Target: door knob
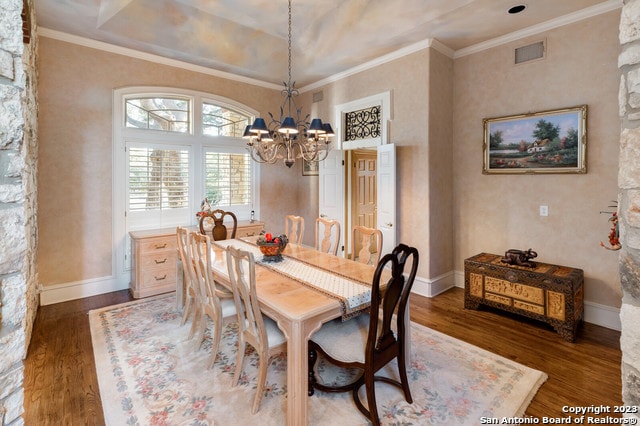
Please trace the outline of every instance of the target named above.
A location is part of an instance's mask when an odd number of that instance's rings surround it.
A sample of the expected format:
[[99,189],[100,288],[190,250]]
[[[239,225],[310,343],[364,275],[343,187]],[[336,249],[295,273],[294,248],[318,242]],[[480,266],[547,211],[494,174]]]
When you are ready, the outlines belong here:
[[387,223],[386,226],[391,227],[393,227],[393,224],[391,223]]

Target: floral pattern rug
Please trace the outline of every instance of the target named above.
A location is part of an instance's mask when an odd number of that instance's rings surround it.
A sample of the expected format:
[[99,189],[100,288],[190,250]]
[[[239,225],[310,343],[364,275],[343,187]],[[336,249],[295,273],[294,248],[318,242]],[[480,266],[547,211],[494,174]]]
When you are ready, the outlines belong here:
[[[236,327],[233,323],[224,329],[219,353],[212,369],[207,369],[211,343],[209,329],[200,348],[195,348],[195,339],[188,340],[190,321],[181,326],[181,313],[177,310],[174,293],[92,311],[89,315],[100,391],[106,425],[282,425],[286,423],[286,353],[271,359],[264,398],[257,413],[252,416],[251,407],[255,393],[258,357],[249,345],[240,382],[236,387],[231,386],[237,350]],[[478,425],[481,417],[508,417],[521,416],[537,391],[547,378],[546,374],[514,362],[412,322],[411,365],[408,372],[413,403],[408,405],[399,389],[383,384],[376,387],[379,414],[383,424],[390,425]],[[318,392],[309,399],[309,424],[367,425],[367,421],[354,406],[350,393],[330,394]],[[318,370],[324,381],[345,381],[350,374],[319,362]],[[383,373],[396,377],[397,366],[392,362]]]

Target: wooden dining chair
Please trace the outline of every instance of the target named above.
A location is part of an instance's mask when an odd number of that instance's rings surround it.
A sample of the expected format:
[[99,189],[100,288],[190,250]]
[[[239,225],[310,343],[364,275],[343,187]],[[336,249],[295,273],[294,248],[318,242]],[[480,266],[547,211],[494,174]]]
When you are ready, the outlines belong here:
[[320,217],[316,218],[315,241],[315,248],[319,251],[332,254],[337,255],[338,248],[340,240],[340,221],[327,219]]
[[[192,339],[199,329],[202,319],[202,313],[204,310],[203,304],[206,300],[206,296],[195,266],[196,262],[193,251],[193,246],[192,242],[194,233],[189,231],[183,227],[179,235],[178,243],[184,249],[180,252],[184,255],[183,266],[184,273],[188,284],[186,305],[183,314],[183,324],[185,323],[192,311],[193,317],[188,339]],[[193,348],[198,349],[201,344],[201,339]]]
[[[384,256],[376,267],[372,284],[371,306],[368,314],[363,314],[344,322],[340,319],[326,323],[314,334],[309,342],[309,394],[312,395],[315,389],[327,392],[342,392],[351,391],[355,405],[369,420],[374,426],[380,424],[375,393],[375,381],[382,381],[401,388],[407,403],[413,403],[406,372],[405,341],[405,330],[411,325],[404,323],[408,300],[418,266],[418,250],[400,243],[391,253]],[[331,363],[343,368],[358,368],[363,372],[354,382],[340,386],[331,386],[318,382],[314,369],[318,354]],[[388,377],[376,376],[376,372],[396,358],[400,381]],[[382,297],[380,280],[384,269],[391,267],[391,277],[387,283]],[[364,385],[366,390],[367,408],[362,402],[359,395],[359,389]],[[406,265],[410,265],[409,273],[405,277],[404,272]],[[396,333],[391,327],[395,317]],[[380,317],[380,306],[382,310]]]
[[[193,266],[193,259],[190,251],[191,249],[189,241],[189,229],[179,226],[176,229],[177,243],[179,258],[182,265],[184,284],[183,282],[185,300],[181,325],[184,325],[192,312],[196,312],[195,304],[199,302],[200,298],[198,293],[199,291],[199,286],[195,286],[191,277],[195,275],[189,268]],[[192,323],[192,329],[190,333],[190,338],[192,337],[195,329]]]
[[361,226],[354,226],[352,229],[352,260],[367,264],[376,265],[380,258],[382,247],[382,234],[380,230]]
[[289,215],[285,215],[285,233],[288,238],[290,243],[301,245],[302,244],[304,232],[304,218],[301,216]]
[[247,343],[254,347],[259,357],[259,362],[256,392],[252,408],[253,415],[258,411],[263,395],[269,361],[272,356],[285,352],[287,343],[286,338],[277,325],[275,321],[261,313],[256,293],[255,272],[255,261],[252,253],[229,246],[226,252],[227,265],[229,277],[232,285],[239,325],[238,340],[238,350],[233,385],[237,385],[242,369],[246,345]]
[[198,316],[198,334],[197,347],[201,346],[207,326],[207,317],[213,321],[211,354],[209,359],[208,368],[212,367],[216,358],[223,328],[228,324],[238,320],[233,294],[217,288],[213,279],[211,255],[211,241],[208,236],[193,232],[190,239],[195,275],[200,286],[200,293],[201,301],[198,305],[200,309]]
[[212,219],[214,223],[213,227],[211,230],[211,235],[214,241],[218,241],[227,239],[228,233],[227,227],[224,223],[224,219],[228,216],[232,219],[232,230],[229,238],[235,239],[238,223],[237,217],[233,212],[217,209],[203,214],[200,218],[199,224],[200,234],[207,234],[204,225],[208,218]]

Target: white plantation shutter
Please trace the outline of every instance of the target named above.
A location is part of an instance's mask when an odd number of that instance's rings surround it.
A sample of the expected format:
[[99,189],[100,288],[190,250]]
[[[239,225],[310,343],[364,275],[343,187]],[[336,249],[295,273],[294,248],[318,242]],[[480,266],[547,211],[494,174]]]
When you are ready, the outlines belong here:
[[251,208],[253,200],[253,193],[252,184],[253,180],[251,162],[249,155],[246,151],[236,152],[224,152],[207,150],[205,153],[205,183],[206,195],[212,205],[233,209],[239,207],[244,209]]
[[127,147],[127,206],[127,231],[152,227],[159,228],[176,226],[182,224],[189,223],[190,201],[190,151],[183,147],[161,146],[146,144],[129,143]]
[[189,195],[189,154],[187,150],[160,149],[149,147],[137,147],[131,146],[128,151],[129,157],[129,187],[128,208],[129,212],[144,211],[161,211],[188,208]]

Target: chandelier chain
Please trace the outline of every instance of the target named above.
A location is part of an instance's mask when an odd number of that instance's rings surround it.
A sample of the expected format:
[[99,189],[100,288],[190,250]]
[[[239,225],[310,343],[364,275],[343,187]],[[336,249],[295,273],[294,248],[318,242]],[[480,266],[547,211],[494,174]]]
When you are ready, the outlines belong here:
[[273,114],[269,113],[271,121],[268,125],[263,118],[256,118],[253,124],[246,126],[243,138],[248,139],[247,148],[252,159],[257,162],[273,164],[281,157],[287,167],[292,167],[298,157],[308,162],[319,162],[327,158],[331,143],[330,139],[334,134],[330,124],[322,122],[318,117],[308,122],[309,114],[305,118],[300,118],[301,110],[295,103],[294,96],[298,96],[298,92],[294,87],[295,83],[291,81],[292,71],[292,0],[288,0],[288,81],[284,83],[285,89],[280,92],[285,98],[280,110],[280,120],[276,120]]
[[291,66],[292,58],[292,11],[291,0],[289,0],[288,5],[288,86],[291,90],[291,84],[292,64]]

